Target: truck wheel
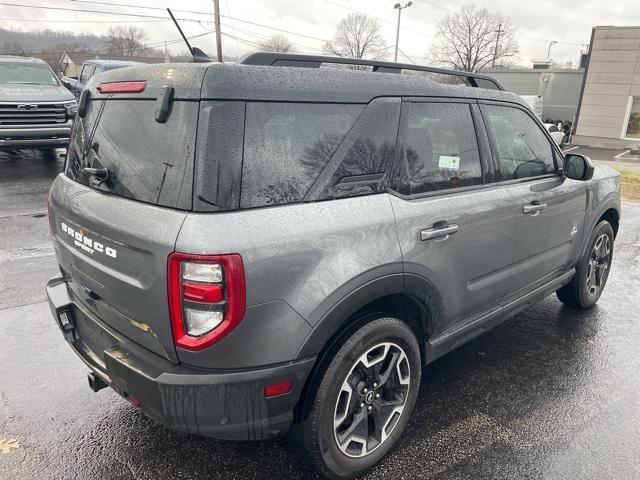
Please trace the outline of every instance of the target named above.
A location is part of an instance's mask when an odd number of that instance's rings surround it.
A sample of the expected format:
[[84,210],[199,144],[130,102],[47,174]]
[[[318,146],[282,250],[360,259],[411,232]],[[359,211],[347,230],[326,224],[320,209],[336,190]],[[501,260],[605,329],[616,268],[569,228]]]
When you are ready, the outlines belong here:
[[614,235],[612,227],[608,222],[603,220],[596,227],[592,233],[587,251],[577,266],[576,273],[571,281],[556,292],[558,298],[566,305],[573,308],[586,309],[592,307],[598,300],[603,291],[607,281],[613,256],[614,240]]
[[294,426],[293,438],[306,457],[327,479],[350,479],[367,471],[389,452],[403,432],[414,407],[420,385],[421,369],[420,351],[414,332],[403,322],[394,318],[378,316],[352,334],[337,352],[328,365],[316,390],[308,400],[311,404],[309,414],[303,422]]

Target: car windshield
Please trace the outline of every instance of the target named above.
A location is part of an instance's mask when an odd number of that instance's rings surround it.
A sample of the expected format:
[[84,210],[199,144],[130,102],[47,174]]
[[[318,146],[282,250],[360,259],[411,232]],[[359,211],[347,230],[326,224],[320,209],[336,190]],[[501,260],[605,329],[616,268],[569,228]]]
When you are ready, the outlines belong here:
[[25,84],[46,85],[57,86],[58,82],[55,76],[52,72],[46,65],[38,64],[32,64],[13,62],[0,62],[0,84]]

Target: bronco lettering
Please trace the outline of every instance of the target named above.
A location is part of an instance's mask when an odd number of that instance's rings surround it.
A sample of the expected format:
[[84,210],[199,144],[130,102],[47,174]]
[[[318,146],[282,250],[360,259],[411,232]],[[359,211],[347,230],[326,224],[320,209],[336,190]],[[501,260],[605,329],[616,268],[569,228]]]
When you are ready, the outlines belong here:
[[106,247],[101,243],[94,240],[84,235],[82,230],[78,231],[62,222],[61,223],[61,230],[75,240],[73,244],[82,250],[92,255],[94,252],[103,253],[112,258],[117,258],[117,250],[110,247]]

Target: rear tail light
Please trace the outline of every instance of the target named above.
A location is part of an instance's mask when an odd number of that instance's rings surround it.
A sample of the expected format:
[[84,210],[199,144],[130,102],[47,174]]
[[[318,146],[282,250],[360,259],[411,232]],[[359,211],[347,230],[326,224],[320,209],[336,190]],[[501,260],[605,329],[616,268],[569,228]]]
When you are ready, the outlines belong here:
[[241,257],[237,254],[221,255],[193,255],[174,252],[170,255],[168,261],[168,292],[169,306],[174,342],[177,347],[193,351],[199,351],[207,348],[219,341],[231,332],[244,317],[246,297],[244,271]]
[[116,82],[102,83],[97,86],[96,89],[99,93],[104,94],[114,94],[137,93],[141,93],[145,90],[147,85],[147,80],[141,81],[132,81]]

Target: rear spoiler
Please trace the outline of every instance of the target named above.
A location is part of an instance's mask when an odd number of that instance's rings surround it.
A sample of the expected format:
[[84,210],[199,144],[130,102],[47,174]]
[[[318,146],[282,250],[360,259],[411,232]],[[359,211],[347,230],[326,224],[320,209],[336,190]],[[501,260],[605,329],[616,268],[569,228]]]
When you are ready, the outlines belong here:
[[469,72],[445,69],[435,67],[373,60],[326,56],[256,52],[245,57],[240,63],[247,65],[300,67],[305,68],[319,68],[323,64],[338,64],[367,66],[372,67],[373,72],[393,73],[402,74],[404,70],[418,71],[461,78],[465,84],[471,87],[505,91],[505,89],[499,81],[491,76]]

